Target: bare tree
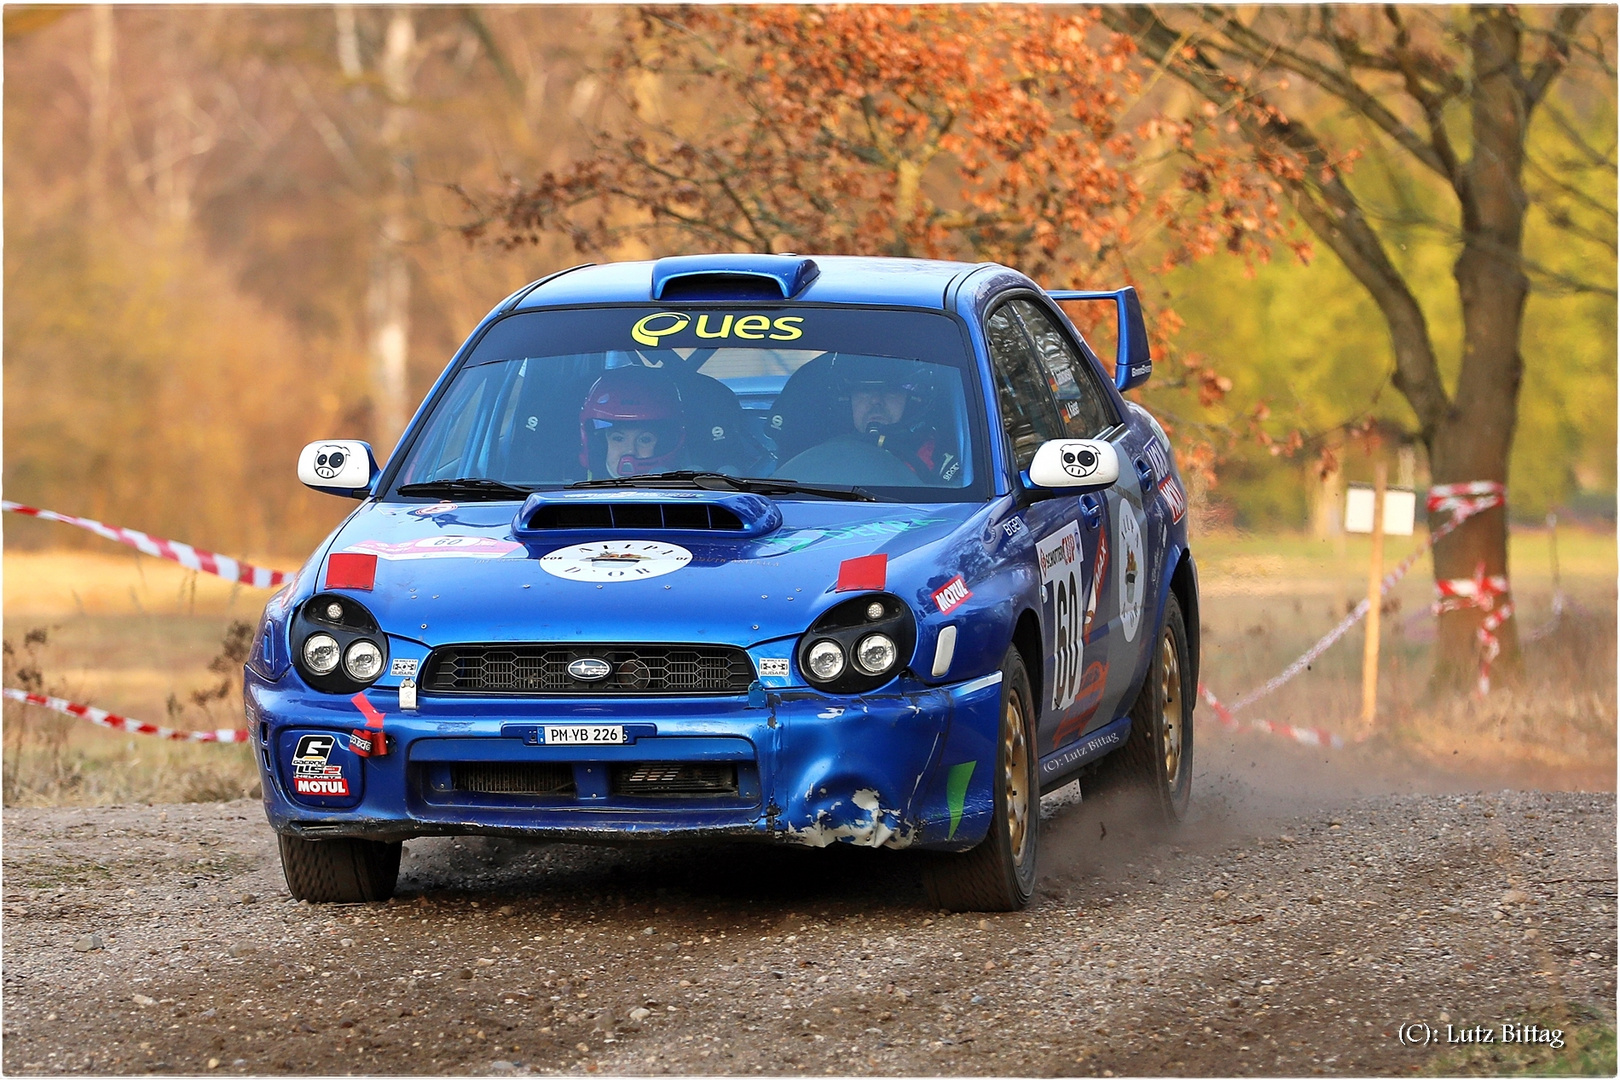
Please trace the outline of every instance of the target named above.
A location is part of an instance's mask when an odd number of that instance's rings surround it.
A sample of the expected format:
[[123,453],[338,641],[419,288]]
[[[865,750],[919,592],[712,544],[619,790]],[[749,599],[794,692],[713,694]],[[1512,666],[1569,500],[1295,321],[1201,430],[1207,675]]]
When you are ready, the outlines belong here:
[[[1525,169],[1555,172],[1526,158],[1532,120],[1577,53],[1601,61],[1612,96],[1612,36],[1582,32],[1590,11],[1584,6],[1533,8],[1474,7],[1466,10],[1319,6],[1283,9],[1104,7],[1104,21],[1133,37],[1144,54],[1207,101],[1206,113],[1222,122],[1279,181],[1302,222],[1366,289],[1388,326],[1394,353],[1393,383],[1411,405],[1436,484],[1506,480],[1524,367],[1520,349],[1525,303],[1535,278],[1562,288],[1613,292],[1613,207],[1597,207],[1597,224],[1568,208],[1574,184],[1550,202],[1549,219],[1607,240],[1609,271],[1587,282],[1537,266],[1525,257],[1525,223],[1537,193],[1526,188]],[[1315,101],[1372,129],[1379,147],[1412,171],[1432,175],[1451,200],[1454,236],[1461,249],[1452,269],[1464,326],[1458,376],[1448,391],[1426,313],[1377,228],[1378,212],[1346,178],[1347,147],[1334,144],[1326,122],[1308,122],[1300,116]],[[1499,507],[1477,516],[1438,545],[1433,558],[1437,581],[1507,573],[1507,509]],[[1460,684],[1476,664],[1481,610],[1472,608],[1442,615],[1435,680],[1441,685]],[[1520,662],[1515,624],[1501,628],[1502,664],[1513,670]],[[1613,171],[1613,151],[1587,146],[1571,126],[1571,138]],[[1431,515],[1431,528],[1442,524],[1447,514]]]

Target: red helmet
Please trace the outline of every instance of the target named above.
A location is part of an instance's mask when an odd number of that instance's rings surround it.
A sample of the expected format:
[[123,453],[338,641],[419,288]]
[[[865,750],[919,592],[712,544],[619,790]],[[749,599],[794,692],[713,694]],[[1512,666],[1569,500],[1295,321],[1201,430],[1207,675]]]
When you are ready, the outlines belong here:
[[684,446],[685,435],[680,394],[671,379],[663,373],[644,367],[627,367],[608,370],[591,387],[581,412],[581,464],[591,471],[607,461],[607,432],[617,425],[653,433],[656,439],[653,455],[642,457],[627,452],[607,466],[613,476],[640,475],[670,470]]

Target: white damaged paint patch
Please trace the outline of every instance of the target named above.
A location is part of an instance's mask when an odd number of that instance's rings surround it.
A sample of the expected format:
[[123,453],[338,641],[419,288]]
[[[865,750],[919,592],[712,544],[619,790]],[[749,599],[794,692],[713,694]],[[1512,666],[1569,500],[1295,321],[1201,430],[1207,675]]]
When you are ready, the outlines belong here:
[[846,842],[855,846],[901,848],[910,846],[914,838],[914,831],[899,832],[901,815],[899,810],[882,808],[878,790],[868,788],[855,791],[851,802],[867,815],[867,819],[834,826],[829,822],[833,811],[843,803],[839,802],[819,813],[816,823],[800,829],[787,828],[788,834],[808,846],[823,848],[837,842]]

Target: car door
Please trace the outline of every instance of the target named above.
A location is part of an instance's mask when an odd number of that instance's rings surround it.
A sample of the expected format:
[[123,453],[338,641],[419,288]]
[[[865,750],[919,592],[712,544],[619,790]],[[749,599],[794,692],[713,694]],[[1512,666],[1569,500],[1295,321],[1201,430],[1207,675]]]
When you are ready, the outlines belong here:
[[1141,620],[1147,580],[1143,540],[1140,485],[1125,442],[1127,428],[1101,381],[1100,368],[1086,357],[1077,342],[1050,311],[1031,298],[1011,302],[1033,345],[1056,399],[1065,434],[1072,438],[1107,439],[1120,451],[1121,479],[1104,491],[1078,496],[1080,524],[1088,530],[1086,592],[1080,630],[1084,664],[1073,706],[1054,731],[1054,749],[1117,718],[1129,704],[1124,701],[1140,665]]
[[[1042,699],[1036,736],[1039,753],[1046,754],[1083,730],[1085,660],[1083,635],[1087,578],[1105,513],[1101,498],[1092,497],[1092,508],[1082,513],[1081,497],[1069,492],[1043,492],[1023,508],[1024,524],[1031,536],[1041,583],[1041,622],[1044,657],[1040,693]],[[1039,360],[1034,343],[1012,303],[1005,303],[993,311],[985,324],[1002,423],[1017,471],[1026,472],[1040,444],[1066,434],[1050,378]]]

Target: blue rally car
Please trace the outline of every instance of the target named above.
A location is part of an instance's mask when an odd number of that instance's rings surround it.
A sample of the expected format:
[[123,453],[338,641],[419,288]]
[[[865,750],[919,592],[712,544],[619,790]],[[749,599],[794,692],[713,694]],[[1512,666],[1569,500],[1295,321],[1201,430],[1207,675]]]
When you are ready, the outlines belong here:
[[[425,835],[490,834],[575,842],[713,837],[913,849],[933,900],[955,910],[1020,908],[1036,883],[1040,794],[1077,778],[1120,781],[1146,790],[1154,814],[1174,823],[1189,805],[1199,592],[1186,532],[1184,491],[1164,430],[1120,393],[1150,377],[1147,338],[1135,292],[1049,293],[1008,267],[884,258],[714,255],[574,268],[528,285],[497,305],[454,356],[381,469],[365,443],[329,439],[304,448],[298,470],[306,485],[361,502],[267,607],[246,668],[245,703],[290,892],[309,901],[378,901],[394,890],[403,839]],[[1113,378],[1053,301],[1108,302],[1120,322]]]

